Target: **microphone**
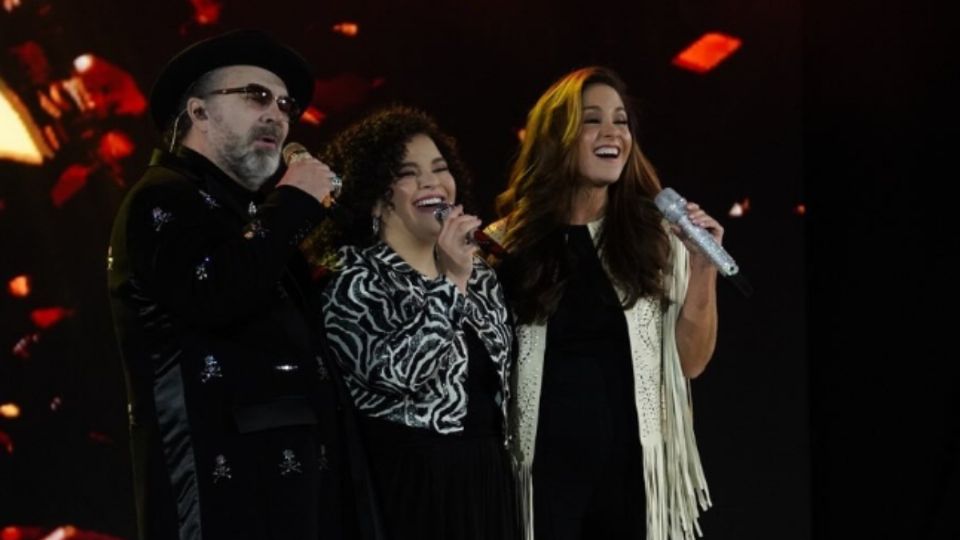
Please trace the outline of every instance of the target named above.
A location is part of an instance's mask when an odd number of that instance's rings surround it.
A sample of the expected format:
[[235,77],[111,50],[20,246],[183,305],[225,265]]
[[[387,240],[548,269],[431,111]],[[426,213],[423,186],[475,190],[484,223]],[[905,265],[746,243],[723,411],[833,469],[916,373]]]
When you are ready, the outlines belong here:
[[[488,235],[479,229],[475,229],[467,233],[467,241],[479,247],[486,253],[497,257],[501,259],[507,257],[508,253],[501,245]],[[434,217],[442,224],[453,208],[453,205],[445,203],[440,203],[434,211]]]
[[739,272],[739,268],[735,261],[707,230],[692,223],[687,214],[687,200],[671,188],[664,188],[654,199],[655,204],[669,222],[678,225],[704,255],[706,255],[722,275],[732,280],[745,296],[752,294],[752,288],[743,276]]
[[[299,160],[304,159],[312,158],[311,153],[302,144],[295,142],[289,142],[284,147],[281,152],[284,163],[289,166]],[[334,173],[334,176],[330,179],[331,185],[331,191],[324,199],[322,203],[324,207],[329,208],[332,204],[336,202],[336,197],[338,197],[342,188],[342,179]]]
[[285,164],[288,166],[300,159],[311,157],[310,153],[302,144],[295,142],[288,142],[282,150],[282,158]]

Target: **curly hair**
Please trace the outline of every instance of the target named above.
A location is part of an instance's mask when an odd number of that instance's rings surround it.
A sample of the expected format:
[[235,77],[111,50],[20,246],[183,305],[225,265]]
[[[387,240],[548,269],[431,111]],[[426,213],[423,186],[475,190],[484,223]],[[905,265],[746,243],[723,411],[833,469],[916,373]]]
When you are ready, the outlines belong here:
[[456,182],[459,201],[469,203],[470,177],[461,160],[454,139],[440,130],[434,119],[422,111],[407,106],[395,105],[370,114],[347,128],[332,141],[320,158],[343,178],[342,189],[332,216],[334,228],[331,239],[334,246],[352,245],[366,247],[379,241],[371,227],[371,214],[378,201],[389,205],[392,195],[392,187],[406,153],[406,145],[416,135],[426,135],[435,143]]
[[568,222],[580,181],[577,144],[582,128],[583,91],[592,84],[603,84],[612,87],[620,96],[628,110],[628,125],[633,140],[624,169],[618,181],[609,187],[604,223],[598,242],[602,260],[612,281],[623,292],[622,305],[627,309],[643,296],[651,296],[663,302],[667,300],[662,276],[669,271],[670,244],[661,216],[652,199],[661,189],[656,173],[637,143],[636,117],[630,109],[624,83],[613,71],[600,67],[588,67],[569,73],[553,84],[540,98],[528,115],[523,142],[512,168],[507,189],[497,197],[497,213],[504,221],[504,247],[513,254],[509,272],[504,272],[504,285],[519,323],[545,322],[556,309],[572,270],[558,229]]

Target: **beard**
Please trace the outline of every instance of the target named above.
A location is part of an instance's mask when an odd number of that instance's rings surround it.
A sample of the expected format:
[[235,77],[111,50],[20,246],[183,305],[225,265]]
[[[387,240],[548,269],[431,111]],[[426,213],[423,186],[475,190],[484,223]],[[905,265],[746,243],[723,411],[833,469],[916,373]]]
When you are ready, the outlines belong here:
[[[219,162],[241,185],[252,191],[256,191],[278,170],[281,156],[280,143],[283,136],[282,128],[273,126],[255,126],[245,136],[237,133],[227,133],[218,152]],[[276,149],[260,148],[253,145],[259,139],[265,136],[271,137],[278,142]]]

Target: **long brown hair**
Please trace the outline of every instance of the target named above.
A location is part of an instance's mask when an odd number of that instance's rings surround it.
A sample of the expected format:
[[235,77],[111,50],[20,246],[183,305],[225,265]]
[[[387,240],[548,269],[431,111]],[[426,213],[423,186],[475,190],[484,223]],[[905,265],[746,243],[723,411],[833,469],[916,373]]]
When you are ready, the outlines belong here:
[[621,300],[624,308],[632,307],[640,297],[649,296],[665,301],[663,277],[669,270],[670,243],[653,199],[661,189],[659,179],[637,143],[636,118],[628,104],[625,84],[613,71],[600,67],[588,67],[569,73],[553,84],[541,97],[529,113],[519,154],[513,165],[507,189],[496,198],[497,211],[505,226],[504,246],[513,256],[503,274],[508,298],[520,323],[544,322],[556,309],[571,272],[562,238],[557,232],[561,225],[568,223],[580,179],[577,146],[582,127],[583,91],[592,84],[605,84],[617,91],[628,110],[628,123],[633,142],[620,179],[609,187],[604,221],[598,244],[602,260],[611,280],[623,293]]

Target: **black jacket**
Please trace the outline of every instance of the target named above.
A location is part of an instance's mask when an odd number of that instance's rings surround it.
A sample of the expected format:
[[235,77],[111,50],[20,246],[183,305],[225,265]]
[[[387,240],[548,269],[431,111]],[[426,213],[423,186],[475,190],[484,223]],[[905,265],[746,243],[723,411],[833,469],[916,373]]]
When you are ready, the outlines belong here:
[[288,426],[317,426],[319,439],[327,442],[335,468],[341,446],[336,393],[315,341],[307,266],[296,246],[323,216],[323,208],[314,198],[295,188],[279,187],[263,197],[242,188],[205,157],[183,148],[175,155],[158,151],[141,180],[128,192],[113,226],[109,264],[110,300],[127,380],[136,496],[141,534],[150,538],[176,538],[185,518],[194,519],[199,493],[195,455],[224,437]]

